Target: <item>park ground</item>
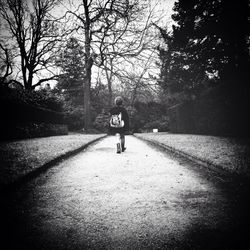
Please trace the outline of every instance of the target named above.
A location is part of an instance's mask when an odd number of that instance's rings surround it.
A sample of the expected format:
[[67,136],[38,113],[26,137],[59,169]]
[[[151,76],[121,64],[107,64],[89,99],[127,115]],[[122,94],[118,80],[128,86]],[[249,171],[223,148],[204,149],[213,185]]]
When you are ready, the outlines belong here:
[[[249,219],[247,215],[248,186],[243,183],[248,180],[249,150],[249,141],[245,139],[191,135],[176,135],[165,133],[152,133],[127,136],[127,151],[119,156],[115,151],[115,136],[74,134],[74,135],[15,141],[2,143],[0,148],[2,157],[1,172],[2,170],[1,186],[6,195],[5,203],[7,223],[6,232],[7,236],[13,235],[11,243],[18,242],[19,249],[193,249],[246,249],[243,244],[248,237]],[[92,141],[97,141],[87,147]],[[135,137],[140,137],[143,141]]]
[[[0,143],[1,165],[0,174],[0,187],[11,185],[24,177],[41,169],[49,167],[58,161],[87,148],[88,144],[107,135],[104,134],[71,134],[64,136],[57,136],[11,141]],[[237,138],[197,135],[161,133],[145,133],[143,134],[135,134],[136,137],[146,140],[167,150],[191,159],[198,162],[205,167],[210,167],[230,173],[248,178],[250,175],[250,144],[250,138]]]

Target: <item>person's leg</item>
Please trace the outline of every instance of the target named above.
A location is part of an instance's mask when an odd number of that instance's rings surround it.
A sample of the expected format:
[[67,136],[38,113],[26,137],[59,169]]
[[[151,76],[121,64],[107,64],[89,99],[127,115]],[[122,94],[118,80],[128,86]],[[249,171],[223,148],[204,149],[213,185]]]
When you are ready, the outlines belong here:
[[126,148],[125,147],[125,136],[122,132],[122,134],[120,134],[121,146],[123,152],[124,152]]
[[120,134],[118,133],[116,134],[117,142],[117,153],[121,153],[122,150],[121,145],[121,141]]

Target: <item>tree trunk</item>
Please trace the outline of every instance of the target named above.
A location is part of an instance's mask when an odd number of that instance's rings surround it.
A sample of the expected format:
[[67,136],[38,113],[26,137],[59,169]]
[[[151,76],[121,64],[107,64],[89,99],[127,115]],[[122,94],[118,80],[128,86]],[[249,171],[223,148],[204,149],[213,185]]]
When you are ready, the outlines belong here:
[[88,1],[85,0],[83,1],[85,12],[86,21],[84,25],[85,31],[85,72],[84,91],[84,126],[85,130],[87,130],[92,127],[91,126],[91,109],[90,111],[91,103],[90,95],[91,81],[91,71],[93,63],[93,59],[91,58],[91,54],[90,50],[91,42],[90,23],[91,23],[89,16],[89,8]]
[[110,109],[112,106],[112,101],[113,97],[112,86],[113,70],[113,60],[114,59],[110,58],[110,72],[109,72],[107,67],[108,65],[106,64],[105,70],[106,76],[108,87],[108,105]]
[[110,109],[112,106],[112,100],[113,96],[112,91],[112,85],[111,81],[108,81],[108,89],[109,95],[108,104]]
[[31,88],[28,83],[26,75],[26,70],[25,61],[21,56],[21,67],[23,79],[24,88],[27,90],[30,90]]
[[28,79],[28,84],[30,88],[30,89],[34,89],[35,87],[32,86],[33,80],[33,71],[30,70],[29,72]]
[[112,96],[113,98],[112,89],[112,73],[111,71],[109,76],[108,71],[109,70],[105,69],[106,76],[108,87],[108,105],[110,109],[112,105]]
[[90,96],[91,78],[91,74],[92,62],[90,58],[87,63],[87,65],[85,65],[86,69],[86,74],[84,86],[84,126],[85,130],[89,130],[87,129],[91,128],[91,112],[90,108],[91,104]]

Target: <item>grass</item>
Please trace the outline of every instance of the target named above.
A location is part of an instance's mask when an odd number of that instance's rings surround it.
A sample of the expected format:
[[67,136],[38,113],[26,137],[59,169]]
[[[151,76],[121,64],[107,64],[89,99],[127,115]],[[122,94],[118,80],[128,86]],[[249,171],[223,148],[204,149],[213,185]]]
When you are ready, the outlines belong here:
[[147,134],[135,134],[139,137],[161,143],[175,149],[179,150],[192,156],[200,159],[220,166],[224,169],[234,173],[246,174],[250,174],[249,168],[250,164],[250,139],[225,137],[209,136],[197,135],[179,134],[157,133],[149,133]]
[[71,134],[73,135],[47,137],[21,140],[1,143],[0,146],[1,161],[0,174],[0,185],[5,185],[16,180],[16,179],[49,162],[53,160],[62,155],[75,150],[98,138],[104,136],[104,134]]

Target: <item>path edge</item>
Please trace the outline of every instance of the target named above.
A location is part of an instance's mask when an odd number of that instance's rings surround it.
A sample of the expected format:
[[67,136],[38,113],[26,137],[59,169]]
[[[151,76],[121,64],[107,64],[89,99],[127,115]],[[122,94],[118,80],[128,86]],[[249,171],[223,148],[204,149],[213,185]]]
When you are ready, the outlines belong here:
[[203,159],[184,152],[168,145],[159,142],[151,139],[146,139],[141,137],[134,134],[133,136],[139,139],[152,145],[160,148],[172,154],[186,159],[194,163],[206,168],[206,170],[208,170],[220,175],[222,177],[226,177],[232,179],[238,180],[240,183],[244,182],[244,183],[249,181],[249,179],[241,174],[237,173],[230,172],[229,170],[224,169],[222,165],[216,164],[208,160]]
[[91,145],[107,137],[109,135],[105,135],[98,138],[94,139],[87,143],[73,150],[68,151],[63,154],[60,155],[40,166],[32,170],[26,174],[21,176],[12,182],[9,183],[1,186],[0,189],[0,194],[8,193],[18,188],[29,181],[51,168],[61,161],[69,158],[86,149]]

